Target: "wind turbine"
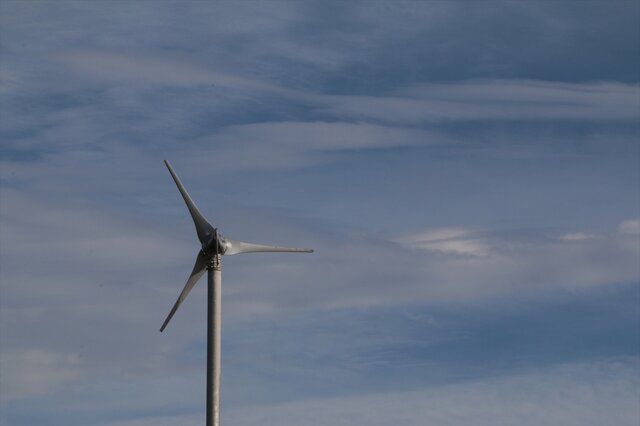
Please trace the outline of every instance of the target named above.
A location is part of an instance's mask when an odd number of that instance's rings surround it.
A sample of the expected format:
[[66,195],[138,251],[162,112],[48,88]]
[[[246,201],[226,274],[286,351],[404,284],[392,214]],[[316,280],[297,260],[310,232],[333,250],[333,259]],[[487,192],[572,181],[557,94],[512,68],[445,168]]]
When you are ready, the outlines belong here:
[[238,241],[222,237],[218,232],[202,215],[168,161],[164,162],[177,186],[193,219],[201,248],[197,255],[194,267],[182,291],[160,329],[161,333],[191,290],[206,270],[208,278],[207,317],[207,383],[206,426],[219,426],[220,398],[220,347],[221,325],[221,256],[255,252],[285,252],[312,253],[312,249],[294,248],[257,244]]

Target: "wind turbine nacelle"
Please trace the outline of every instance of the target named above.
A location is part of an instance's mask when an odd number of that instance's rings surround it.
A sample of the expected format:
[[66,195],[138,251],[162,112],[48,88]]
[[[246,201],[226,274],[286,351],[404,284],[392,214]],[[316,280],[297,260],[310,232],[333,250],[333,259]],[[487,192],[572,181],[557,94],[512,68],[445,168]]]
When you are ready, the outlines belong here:
[[228,247],[228,243],[219,235],[212,234],[202,245],[202,251],[208,256],[222,255],[226,252]]

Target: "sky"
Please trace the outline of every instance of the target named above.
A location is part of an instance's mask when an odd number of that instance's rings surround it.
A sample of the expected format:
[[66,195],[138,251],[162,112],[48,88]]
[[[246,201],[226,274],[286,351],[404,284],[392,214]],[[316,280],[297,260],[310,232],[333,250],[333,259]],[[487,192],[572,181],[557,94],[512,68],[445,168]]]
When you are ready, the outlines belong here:
[[4,0],[0,5],[0,426],[190,426],[204,423],[206,331],[206,285],[198,284],[162,334],[158,330],[189,275],[199,247],[190,216],[162,161],[168,158],[208,220],[226,236],[243,241],[315,248],[314,254],[249,254],[223,258],[222,424],[243,426],[638,425],[640,420],[640,8],[638,1],[241,1],[138,1],[44,2]]

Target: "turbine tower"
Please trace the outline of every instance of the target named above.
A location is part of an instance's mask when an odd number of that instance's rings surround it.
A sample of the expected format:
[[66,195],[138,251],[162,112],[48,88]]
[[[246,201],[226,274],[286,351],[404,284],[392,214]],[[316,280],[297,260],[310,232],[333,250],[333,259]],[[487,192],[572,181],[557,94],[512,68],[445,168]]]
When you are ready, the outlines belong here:
[[202,215],[168,161],[164,162],[177,186],[193,219],[201,248],[197,255],[194,267],[182,291],[160,329],[161,333],[191,290],[206,270],[208,275],[207,320],[207,379],[206,392],[207,396],[206,411],[206,426],[219,426],[220,398],[220,353],[221,321],[221,256],[255,252],[285,252],[312,253],[312,249],[292,248],[242,242],[222,237],[218,232]]

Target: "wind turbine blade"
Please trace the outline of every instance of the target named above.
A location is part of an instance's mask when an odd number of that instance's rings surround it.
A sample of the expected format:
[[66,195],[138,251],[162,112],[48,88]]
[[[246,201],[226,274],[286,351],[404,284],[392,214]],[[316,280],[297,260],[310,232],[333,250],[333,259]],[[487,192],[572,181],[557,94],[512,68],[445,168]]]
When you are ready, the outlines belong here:
[[285,252],[308,253],[312,253],[313,249],[284,247],[278,246],[266,245],[243,242],[224,238],[226,249],[223,254],[226,255],[232,255],[244,253],[259,252]]
[[170,312],[164,322],[160,330],[161,333],[165,328],[177,310],[180,305],[203,274],[206,269],[207,265],[207,258],[201,250],[198,254],[194,267],[182,291]]
[[184,200],[193,219],[200,242],[204,244],[213,233],[214,231],[213,227],[207,221],[200,212],[186,190],[184,186],[168,161],[164,159],[164,162],[177,186]]

